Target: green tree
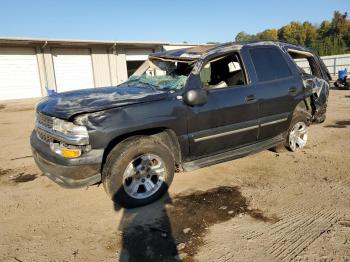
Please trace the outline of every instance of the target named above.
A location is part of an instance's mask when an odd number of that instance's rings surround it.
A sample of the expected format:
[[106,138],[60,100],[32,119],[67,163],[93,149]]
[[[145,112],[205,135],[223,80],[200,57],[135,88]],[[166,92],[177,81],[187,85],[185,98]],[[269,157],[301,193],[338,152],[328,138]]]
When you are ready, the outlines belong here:
[[245,33],[247,32],[241,31],[243,32],[240,32],[236,35],[235,40],[239,42],[244,41],[249,41],[256,40],[256,36]]
[[277,29],[268,29],[262,32],[257,34],[257,38],[260,40],[270,40],[277,41],[278,39],[278,33]]
[[285,41],[294,44],[304,45],[318,51],[320,55],[327,55],[340,54],[348,52],[350,53],[350,21],[348,18],[348,14],[335,11],[331,21],[324,20],[320,25],[314,25],[307,21],[301,23],[293,21],[286,25],[278,29],[267,29],[256,34],[249,34],[243,31],[237,34],[236,41],[268,40],[276,40]]
[[323,38],[329,36],[330,32],[331,24],[329,21],[325,20],[321,23],[321,24],[319,28],[318,29],[318,37]]
[[330,28],[332,35],[339,35],[343,36],[348,33],[349,33],[349,24],[347,18],[347,13],[342,14],[338,11],[335,11],[334,14],[333,18],[331,22],[331,28]]
[[306,37],[306,33],[303,26],[300,22],[291,22],[291,23],[279,29],[278,34],[279,40],[285,41],[293,44],[297,44],[304,45],[305,43]]
[[303,28],[305,36],[305,40],[304,44],[307,46],[311,46],[313,42],[314,43],[317,40],[318,36],[317,27],[313,26],[311,23],[306,21],[306,22],[303,23]]

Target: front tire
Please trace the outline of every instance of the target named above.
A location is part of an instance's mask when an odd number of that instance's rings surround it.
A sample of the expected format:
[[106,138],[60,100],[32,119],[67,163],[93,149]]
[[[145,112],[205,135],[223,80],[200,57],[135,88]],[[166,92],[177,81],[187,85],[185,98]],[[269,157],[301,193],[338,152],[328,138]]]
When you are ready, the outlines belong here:
[[110,196],[114,202],[123,207],[128,208],[132,208],[149,204],[159,198],[165,193],[172,182],[175,170],[175,163],[174,158],[169,148],[158,139],[152,137],[140,136],[126,139],[113,148],[107,157],[106,162],[103,168],[102,175],[103,184],[106,191]]

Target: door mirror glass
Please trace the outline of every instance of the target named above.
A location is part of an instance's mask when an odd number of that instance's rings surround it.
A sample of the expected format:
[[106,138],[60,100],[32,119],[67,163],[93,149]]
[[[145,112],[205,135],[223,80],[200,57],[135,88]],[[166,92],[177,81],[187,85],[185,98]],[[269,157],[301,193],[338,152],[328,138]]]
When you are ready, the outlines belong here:
[[206,101],[208,100],[207,91],[203,89],[194,89],[186,92],[183,96],[183,101],[187,104],[191,106],[202,105],[203,105],[208,102]]

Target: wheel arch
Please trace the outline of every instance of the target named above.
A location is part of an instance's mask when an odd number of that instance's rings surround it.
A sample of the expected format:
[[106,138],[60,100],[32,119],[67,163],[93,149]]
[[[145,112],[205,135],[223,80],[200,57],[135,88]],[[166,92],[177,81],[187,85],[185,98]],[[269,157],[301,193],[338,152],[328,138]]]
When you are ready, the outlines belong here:
[[298,103],[295,107],[292,115],[290,121],[292,121],[292,120],[296,115],[301,114],[305,114],[306,118],[311,122],[313,109],[312,108],[311,97],[306,97]]
[[123,141],[127,139],[131,139],[132,137],[143,136],[151,136],[158,139],[168,147],[174,156],[175,164],[179,166],[182,158],[180,145],[175,132],[171,129],[164,127],[156,127],[158,128],[153,128],[140,130],[116,136],[109,142],[105,150],[103,158],[102,167],[103,168],[105,162],[108,155],[115,146]]

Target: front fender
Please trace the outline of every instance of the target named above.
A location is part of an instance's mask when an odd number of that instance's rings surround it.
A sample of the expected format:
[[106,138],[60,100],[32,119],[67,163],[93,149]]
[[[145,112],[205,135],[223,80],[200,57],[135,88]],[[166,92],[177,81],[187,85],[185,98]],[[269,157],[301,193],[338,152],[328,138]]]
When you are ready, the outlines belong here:
[[92,148],[106,148],[112,140],[113,140],[117,137],[124,136],[133,133],[137,133],[142,130],[163,129],[169,129],[174,131],[177,137],[185,136],[187,133],[187,124],[186,119],[187,113],[187,107],[181,100],[173,99],[167,99],[161,101],[136,104],[93,113],[87,116],[84,124],[87,126],[89,133],[89,137]]

